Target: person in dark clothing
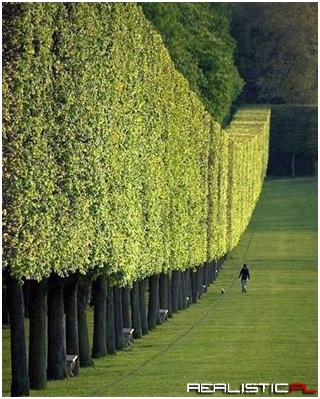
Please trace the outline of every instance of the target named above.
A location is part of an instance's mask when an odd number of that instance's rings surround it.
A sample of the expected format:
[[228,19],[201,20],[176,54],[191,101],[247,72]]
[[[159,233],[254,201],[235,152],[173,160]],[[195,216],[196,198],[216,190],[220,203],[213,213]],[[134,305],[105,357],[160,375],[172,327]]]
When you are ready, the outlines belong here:
[[249,269],[246,264],[244,264],[239,274],[238,278],[242,277],[241,278],[241,281],[242,293],[247,293],[247,289],[246,284],[247,284],[247,280],[250,280],[250,274]]

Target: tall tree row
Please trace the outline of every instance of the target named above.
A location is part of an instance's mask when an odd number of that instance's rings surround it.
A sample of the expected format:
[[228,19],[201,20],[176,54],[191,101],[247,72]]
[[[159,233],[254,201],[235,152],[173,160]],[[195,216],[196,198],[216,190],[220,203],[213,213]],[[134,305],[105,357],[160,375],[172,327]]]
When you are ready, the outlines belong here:
[[[224,255],[235,246],[256,203],[265,173],[268,145],[269,110],[241,110],[239,122],[224,130],[215,122],[183,76],[176,70],[162,41],[135,3],[4,3],[3,8],[3,186],[4,193],[3,220],[3,267],[7,277],[8,295],[9,310],[12,333],[12,392],[13,396],[28,395],[30,388],[43,389],[48,379],[61,379],[67,377],[66,354],[79,355],[80,366],[90,366],[93,358],[111,354],[123,346],[123,328],[134,328],[134,337],[139,338],[161,322],[160,311],[164,306],[169,315],[186,307],[188,301],[196,301],[220,267]],[[86,316],[90,293],[94,311],[93,347],[89,349]],[[30,311],[30,348],[35,348],[27,361],[23,322],[25,309]],[[22,290],[27,284],[31,286],[31,302],[23,299]],[[240,133],[243,123],[248,123],[244,134]],[[146,287],[150,293],[146,304]]]
[[155,28],[161,35],[177,70],[181,72],[188,81],[192,90],[197,93],[207,110],[216,121],[223,124],[229,120],[232,106],[240,92],[244,83],[234,62],[234,53],[236,49],[236,42],[230,32],[231,4],[225,3],[148,3],[141,3],[142,10]]

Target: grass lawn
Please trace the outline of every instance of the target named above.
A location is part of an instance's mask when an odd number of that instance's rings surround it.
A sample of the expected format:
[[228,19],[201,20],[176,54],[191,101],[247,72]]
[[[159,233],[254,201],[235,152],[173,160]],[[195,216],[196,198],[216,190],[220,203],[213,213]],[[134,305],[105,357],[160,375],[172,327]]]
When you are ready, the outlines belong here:
[[[175,315],[170,320],[139,340],[135,340],[130,351],[120,351],[117,355],[95,360],[95,367],[80,370],[80,377],[61,381],[49,382],[46,391],[31,391],[33,396],[195,396],[186,392],[187,383],[229,383],[232,389],[239,389],[242,383],[306,383],[308,389],[318,389],[317,350],[318,337],[317,326],[318,305],[317,248],[317,181],[313,179],[267,180],[260,200],[247,231],[236,249],[229,255],[217,280],[197,304]],[[3,334],[3,396],[8,396],[10,391],[9,330],[5,327]],[[248,285],[248,294],[241,294],[240,281],[236,278],[243,261],[249,265],[252,278]],[[295,391],[289,396],[306,396],[301,392]],[[220,296],[220,286],[227,290],[224,296]],[[271,396],[269,391],[255,396]],[[214,396],[222,396],[221,391]]]

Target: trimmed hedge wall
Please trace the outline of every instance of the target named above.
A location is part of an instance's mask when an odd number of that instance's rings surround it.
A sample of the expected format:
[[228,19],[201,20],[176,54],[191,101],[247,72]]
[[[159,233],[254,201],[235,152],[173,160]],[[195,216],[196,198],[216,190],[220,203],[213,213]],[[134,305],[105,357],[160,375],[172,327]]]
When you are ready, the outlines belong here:
[[228,217],[227,252],[236,246],[242,234],[245,230],[250,220],[251,216],[260,194],[266,173],[268,158],[270,115],[270,110],[261,108],[242,108],[234,117],[232,122],[225,132],[228,137],[228,158],[232,161],[229,167],[228,174],[228,203],[227,207]]
[[158,273],[185,269],[222,256],[235,246],[247,224],[261,189],[267,161],[269,110],[247,109],[239,111],[228,129],[224,130],[212,120],[197,96],[190,90],[187,81],[176,71],[159,35],[154,31],[137,5],[132,3],[6,3],[3,14],[3,189],[4,193],[3,220],[4,265],[16,279],[34,279],[39,281],[53,272],[63,277],[75,272],[105,274],[110,284],[125,285]]

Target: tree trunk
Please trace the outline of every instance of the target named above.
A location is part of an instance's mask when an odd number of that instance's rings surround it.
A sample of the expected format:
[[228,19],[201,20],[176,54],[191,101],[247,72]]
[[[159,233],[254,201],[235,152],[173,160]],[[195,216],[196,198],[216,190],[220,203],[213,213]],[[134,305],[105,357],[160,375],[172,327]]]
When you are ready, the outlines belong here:
[[211,285],[214,281],[215,266],[215,262],[214,261],[210,261],[209,265],[210,279],[210,280]]
[[167,275],[167,299],[168,317],[171,318],[172,318],[173,313],[172,310],[172,294],[171,290],[172,280],[172,275],[173,274],[169,273]]
[[9,316],[7,304],[7,298],[6,289],[5,287],[2,291],[2,326],[6,326],[9,325]]
[[107,296],[106,317],[106,339],[107,353],[111,355],[116,353],[116,347],[115,328],[115,324],[114,319],[115,321],[114,308],[114,304],[113,287],[111,286],[107,286]]
[[7,302],[7,288],[4,277],[3,275],[2,286],[2,325],[9,325],[9,316]]
[[186,272],[186,303],[187,307],[189,307],[191,302],[192,293],[191,286],[191,279],[190,275],[191,271],[189,267]]
[[172,312],[174,313],[178,312],[179,308],[179,301],[180,281],[180,275],[179,271],[174,270],[173,272],[172,270],[172,281],[171,286],[172,306]]
[[296,175],[295,170],[295,153],[292,153],[291,156],[291,177],[294,178],[295,178]]
[[198,300],[198,293],[196,281],[196,271],[195,273],[192,269],[190,272],[191,286],[191,291],[192,293],[191,298],[191,302],[195,304]]
[[132,326],[131,316],[130,289],[127,287],[125,287],[121,289],[122,304],[123,326],[125,328],[131,328]]
[[78,320],[78,326],[79,348],[79,359],[80,367],[88,367],[93,366],[93,361],[91,357],[88,328],[87,321],[87,309],[89,301],[91,289],[91,282],[87,277],[83,276],[79,281],[78,288],[77,308]]
[[180,272],[179,270],[179,276],[180,282],[179,287],[178,304],[178,310],[183,310],[183,302],[182,298],[183,292],[183,272]]
[[209,269],[209,266],[207,262],[205,262],[203,266],[203,281],[202,279],[203,285],[205,285],[207,287],[210,285],[209,272],[208,273]]
[[159,277],[159,308],[162,309],[168,309],[168,292],[167,294],[168,288],[168,279],[166,274],[162,273],[161,273]]
[[7,277],[7,296],[10,326],[11,354],[11,373],[12,377],[11,388],[11,396],[29,396],[30,390],[27,362],[26,344],[25,340],[24,321],[24,313],[23,294],[21,285],[9,275]]
[[181,310],[186,309],[187,305],[186,296],[187,296],[186,291],[187,287],[186,278],[187,280],[187,275],[185,271],[180,273],[181,274],[181,278],[180,301]]
[[157,321],[157,317],[159,313],[159,305],[158,301],[159,297],[159,275],[154,275],[149,277],[149,292],[148,313],[148,326],[149,330],[155,329],[156,327]]
[[208,285],[210,286],[212,282],[211,275],[212,277],[212,267],[211,262],[208,262],[207,265],[207,275]]
[[106,281],[104,276],[98,276],[98,278],[93,282],[92,289],[94,308],[94,326],[93,339],[92,358],[98,358],[107,355],[106,338]]
[[[79,346],[78,323],[77,301],[78,291],[78,281],[79,277],[76,275],[68,278],[68,281],[66,285],[64,290],[65,300],[66,326],[66,353],[70,355],[79,355]],[[78,359],[72,372],[74,376],[79,375],[79,361]]]
[[216,265],[216,277],[218,277],[221,267],[221,264],[222,260],[223,259],[219,258]]
[[134,330],[133,335],[134,338],[141,338],[142,336],[141,323],[140,311],[139,296],[139,288],[138,283],[136,280],[134,283],[133,281],[133,286],[130,292],[131,308],[132,326]]
[[29,306],[30,288],[30,280],[26,280],[23,285],[22,287],[23,293],[23,298],[24,306],[25,318],[29,318]]
[[43,279],[42,281],[38,282],[33,279],[30,283],[30,288],[29,317],[30,321],[29,326],[29,366],[30,388],[36,390],[45,389],[47,384],[47,305],[48,283],[47,279]]
[[148,329],[147,310],[146,305],[146,295],[147,281],[148,280],[144,279],[139,281],[139,299],[140,311],[141,325],[142,335],[148,334],[149,330]]
[[113,287],[114,305],[114,316],[115,330],[115,334],[116,350],[120,350],[124,348],[123,341],[123,322],[122,303],[121,288],[117,287]]
[[64,320],[63,286],[62,279],[56,275],[52,275],[49,280],[48,305],[48,352],[47,373],[48,379],[55,380],[63,379],[67,377],[66,362],[65,337]]
[[213,280],[215,281],[217,279],[218,269],[218,262],[215,260],[213,263]]
[[203,278],[203,270],[202,266],[198,266],[197,269],[196,276],[196,280],[198,295],[198,299],[200,299],[202,295],[203,291],[203,282],[202,284]]

